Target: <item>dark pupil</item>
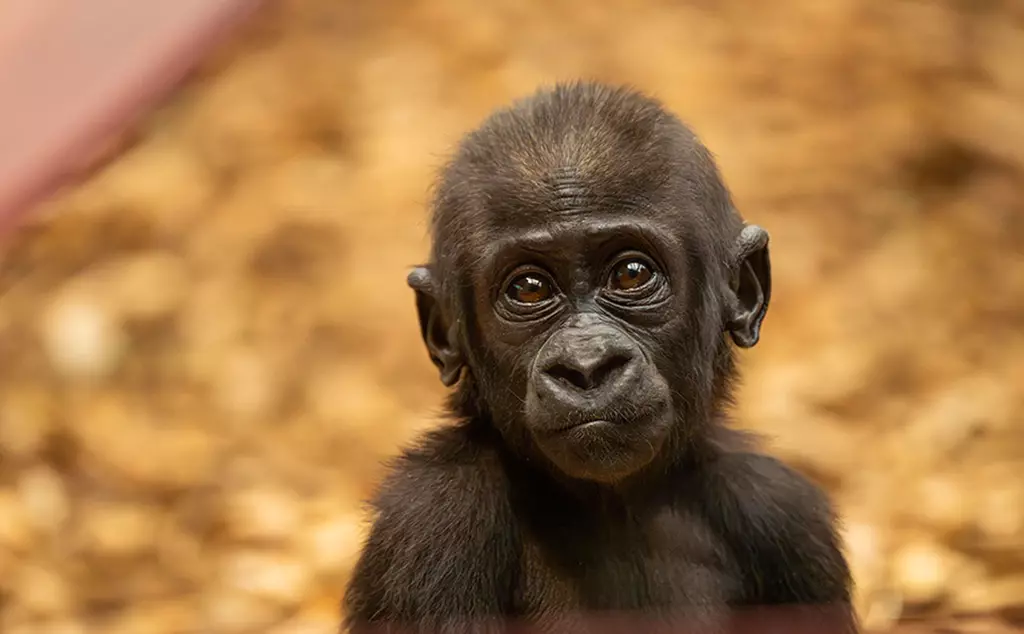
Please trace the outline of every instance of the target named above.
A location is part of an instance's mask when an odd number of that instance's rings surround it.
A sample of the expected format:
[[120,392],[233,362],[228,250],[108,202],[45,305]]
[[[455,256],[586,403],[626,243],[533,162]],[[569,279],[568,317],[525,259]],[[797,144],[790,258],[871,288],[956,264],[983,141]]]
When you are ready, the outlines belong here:
[[650,269],[643,263],[639,261],[631,261],[626,263],[617,270],[615,285],[621,289],[628,290],[637,288],[645,284],[651,277]]
[[519,278],[512,283],[510,291],[513,299],[523,303],[534,303],[542,301],[548,297],[549,291],[547,286],[543,280],[535,276],[527,275]]

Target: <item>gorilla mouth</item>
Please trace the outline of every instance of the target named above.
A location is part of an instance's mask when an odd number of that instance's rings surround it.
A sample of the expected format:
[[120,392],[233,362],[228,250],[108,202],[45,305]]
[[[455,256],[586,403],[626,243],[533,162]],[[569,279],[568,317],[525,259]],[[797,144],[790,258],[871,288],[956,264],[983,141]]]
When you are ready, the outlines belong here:
[[589,407],[563,410],[555,412],[549,410],[542,417],[544,424],[538,427],[547,435],[558,435],[575,430],[597,430],[619,426],[624,421],[630,420],[634,417],[627,417],[613,408],[605,407]]
[[587,419],[570,422],[553,430],[552,433],[560,434],[576,430],[581,432],[590,431],[599,431],[603,428],[615,426],[617,424],[607,419],[600,418],[595,419]]
[[622,407],[577,409],[564,412],[559,416],[549,418],[549,423],[544,430],[545,434],[551,436],[563,436],[571,432],[575,434],[593,433],[614,431],[635,432],[659,421],[666,415],[670,403],[655,400],[642,404]]

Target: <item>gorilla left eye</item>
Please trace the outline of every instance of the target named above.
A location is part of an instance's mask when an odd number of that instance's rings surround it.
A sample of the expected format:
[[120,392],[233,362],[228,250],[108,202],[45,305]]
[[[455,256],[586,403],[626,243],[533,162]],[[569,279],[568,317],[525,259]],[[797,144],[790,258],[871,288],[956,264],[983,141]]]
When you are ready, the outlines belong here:
[[609,284],[613,290],[622,291],[631,291],[636,290],[646,285],[653,278],[654,274],[651,267],[644,261],[640,259],[629,259],[618,264],[613,270],[609,282]]

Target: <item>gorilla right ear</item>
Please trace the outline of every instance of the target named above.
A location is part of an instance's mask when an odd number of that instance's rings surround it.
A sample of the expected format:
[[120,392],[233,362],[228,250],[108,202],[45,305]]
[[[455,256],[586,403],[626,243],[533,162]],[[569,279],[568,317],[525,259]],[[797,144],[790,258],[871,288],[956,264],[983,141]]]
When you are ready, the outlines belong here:
[[759,342],[761,326],[766,314],[771,296],[771,270],[769,250],[769,235],[764,229],[756,225],[747,224],[743,229],[734,244],[732,265],[735,269],[735,275],[731,281],[728,313],[726,326],[734,342],[742,348],[751,348]]
[[458,324],[449,324],[444,316],[436,285],[432,273],[428,267],[422,266],[414,269],[407,278],[408,285],[415,291],[418,317],[422,336],[431,360],[440,371],[440,379],[447,388],[458,382],[464,363],[458,344]]

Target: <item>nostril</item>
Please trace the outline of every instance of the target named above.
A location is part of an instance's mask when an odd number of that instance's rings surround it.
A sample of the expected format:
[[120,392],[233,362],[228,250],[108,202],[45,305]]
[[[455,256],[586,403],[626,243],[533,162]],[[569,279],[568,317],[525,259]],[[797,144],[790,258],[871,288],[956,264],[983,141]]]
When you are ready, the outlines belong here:
[[624,355],[614,355],[606,360],[605,362],[595,369],[590,378],[590,380],[594,386],[599,386],[606,382],[630,363],[631,357]]
[[582,390],[586,390],[592,388],[590,381],[584,373],[570,368],[563,365],[558,365],[551,368],[547,371],[548,375],[569,386]]
[[601,386],[630,363],[632,357],[625,355],[614,355],[589,368],[576,369],[565,364],[558,364],[550,368],[545,372],[550,376],[568,387],[580,390],[591,390]]

